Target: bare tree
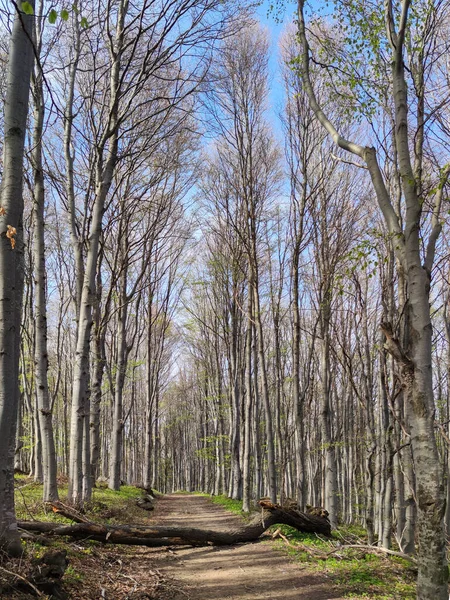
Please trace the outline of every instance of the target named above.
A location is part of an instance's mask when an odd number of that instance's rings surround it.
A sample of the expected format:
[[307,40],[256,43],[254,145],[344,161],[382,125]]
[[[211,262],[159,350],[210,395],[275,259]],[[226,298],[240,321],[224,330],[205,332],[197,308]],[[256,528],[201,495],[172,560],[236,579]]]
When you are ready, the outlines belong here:
[[[409,133],[413,107],[408,100],[407,72],[405,68],[408,38],[412,25],[411,2],[404,0],[396,12],[391,1],[386,4],[385,32],[391,63],[391,97],[394,107],[396,158],[400,175],[400,191],[406,205],[404,219],[394,210],[394,200],[390,195],[380,167],[377,149],[350,141],[341,136],[335,126],[325,114],[317,99],[310,73],[310,50],[307,39],[303,0],[299,0],[299,36],[301,47],[300,57],[302,80],[312,108],[318,120],[339,147],[361,159],[367,167],[386,226],[393,239],[399,269],[407,284],[407,295],[403,309],[405,317],[406,338],[398,339],[392,323],[382,324],[388,349],[395,358],[407,403],[407,420],[410,428],[411,442],[416,469],[419,522],[418,527],[419,553],[418,598],[447,598],[447,571],[443,531],[444,501],[434,427],[434,403],[431,358],[432,331],[429,300],[431,276],[437,240],[441,230],[439,219],[442,197],[442,191],[449,174],[448,167],[440,172],[438,189],[430,200],[432,225],[423,254],[420,236],[425,234],[422,220],[423,212],[422,144],[424,132],[420,101],[424,92],[424,85],[419,90],[417,141],[420,146],[411,151]],[[408,57],[422,73],[425,66],[423,54],[418,57]],[[432,4],[426,13],[434,21],[437,8]],[[428,34],[428,17],[423,24],[422,36]]]
[[[266,34],[254,24],[234,37],[225,45],[222,58],[214,70],[215,86],[213,111],[216,115],[222,140],[218,148],[221,163],[230,174],[229,185],[242,203],[244,229],[239,231],[247,255],[248,273],[246,362],[246,396],[243,470],[244,482],[244,511],[249,509],[248,487],[249,483],[248,463],[250,454],[250,417],[252,410],[252,396],[256,395],[260,384],[265,415],[268,471],[268,488],[272,501],[276,501],[277,489],[272,413],[268,383],[268,378],[260,297],[258,244],[262,233],[260,226],[265,205],[273,195],[280,177],[278,151],[273,142],[264,117],[267,88],[267,69],[268,43]],[[261,381],[252,382],[252,365],[260,370]],[[253,340],[257,345],[257,367],[252,354]]]
[[[35,364],[37,411],[42,443],[43,471],[43,480],[44,484],[43,497],[44,501],[58,500],[56,458],[52,417],[52,402],[50,396],[48,384],[47,310],[46,301],[46,271],[45,248],[44,215],[45,196],[43,155],[43,138],[45,111],[45,100],[43,90],[42,60],[35,68],[32,84],[32,91],[34,111],[34,120],[31,159],[34,174],[33,191],[34,261],[35,307]],[[43,29],[43,2],[41,2],[37,12],[34,27],[34,42],[37,55],[41,57]]]
[[17,9],[10,39],[8,62],[7,91],[5,100],[3,166],[0,201],[2,238],[0,245],[0,331],[2,351],[0,355],[0,543],[10,554],[18,554],[22,551],[14,512],[14,481],[13,477],[16,423],[19,392],[20,331],[24,275],[23,268],[23,166],[24,146],[28,109],[28,102],[33,61],[32,32],[32,17]]

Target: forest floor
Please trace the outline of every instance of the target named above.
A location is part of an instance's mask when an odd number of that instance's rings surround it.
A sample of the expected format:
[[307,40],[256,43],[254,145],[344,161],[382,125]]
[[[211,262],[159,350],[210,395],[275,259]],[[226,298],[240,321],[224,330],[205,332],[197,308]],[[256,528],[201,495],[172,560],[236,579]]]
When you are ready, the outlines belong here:
[[[293,562],[283,553],[273,548],[272,537],[268,536],[261,541],[224,547],[177,548],[165,553],[154,551],[151,563],[157,566],[158,570],[172,579],[183,584],[174,598],[178,600],[185,598],[192,600],[295,600],[321,600],[342,599],[341,594],[333,588],[326,576],[311,571],[307,566]],[[196,495],[175,494],[161,497],[152,518],[152,523],[190,527],[230,530],[242,523],[242,518],[232,514],[212,502],[209,498]]]
[[[35,568],[34,561],[50,550],[66,550],[69,566],[63,579],[64,600],[275,600],[364,600],[373,598],[379,600],[410,600],[414,598],[414,574],[404,560],[360,552],[323,558],[338,540],[331,542],[281,526],[283,539],[272,540],[273,531],[268,532],[257,542],[224,547],[180,547],[158,548],[105,544],[88,539],[75,541],[65,538],[37,538],[24,542],[25,555],[20,559],[12,560],[0,555],[0,597],[9,600],[29,600],[36,597],[15,574],[28,579]],[[94,500],[86,514],[91,520],[112,524],[129,524],[160,525],[230,530],[243,523],[242,516],[225,509],[220,503],[239,513],[241,504],[222,497],[212,499],[208,496],[182,493],[158,497],[154,512],[144,511],[135,504],[143,491],[124,485],[119,492],[97,487],[94,491]],[[67,522],[65,518],[44,508],[41,501],[42,485],[19,480],[16,501],[18,518]],[[61,501],[65,500],[66,488],[63,484],[60,490]]]

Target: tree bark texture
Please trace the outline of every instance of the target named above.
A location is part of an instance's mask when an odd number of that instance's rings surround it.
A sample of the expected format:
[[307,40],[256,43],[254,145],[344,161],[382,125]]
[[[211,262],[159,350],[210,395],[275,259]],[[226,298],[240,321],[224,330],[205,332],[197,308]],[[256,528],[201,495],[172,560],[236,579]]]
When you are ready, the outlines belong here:
[[3,176],[1,186],[0,206],[1,210],[0,221],[1,238],[0,243],[0,441],[0,545],[12,554],[22,552],[17,529],[14,507],[14,481],[13,476],[16,424],[19,393],[20,327],[24,277],[23,254],[23,158],[31,73],[33,64],[32,35],[32,17],[18,11],[15,16],[9,49],[4,124]]
[[326,536],[331,534],[330,524],[326,518],[307,514],[274,505],[272,509],[265,509],[249,523],[230,531],[211,530],[185,527],[125,525],[112,526],[86,522],[69,525],[51,523],[23,521],[18,522],[20,528],[28,531],[79,538],[88,538],[104,542],[134,545],[144,545],[153,547],[179,545],[191,545],[195,546],[212,545],[222,546],[255,541],[271,526],[277,524],[285,524],[305,533],[315,533]]
[[397,338],[390,322],[381,325],[386,337],[386,347],[396,361],[406,403],[406,420],[410,430],[412,453],[416,471],[418,526],[418,569],[417,598],[421,600],[448,600],[448,574],[444,528],[445,501],[434,426],[435,409],[432,374],[432,328],[430,314],[430,286],[435,247],[441,228],[439,217],[440,206],[436,199],[433,211],[432,227],[422,265],[421,219],[423,202],[418,192],[422,183],[413,170],[409,146],[408,115],[408,90],[405,77],[404,48],[408,31],[410,2],[406,0],[401,2],[398,26],[394,23],[392,3],[387,1],[386,21],[387,37],[391,46],[392,96],[394,107],[394,134],[402,195],[405,207],[405,222],[403,226],[395,209],[378,162],[376,149],[359,145],[343,138],[324,113],[316,98],[310,75],[310,51],[306,35],[304,12],[304,0],[298,0],[299,13],[298,28],[300,44],[302,81],[317,119],[339,147],[360,157],[366,164],[381,211],[390,234],[393,238],[396,255],[407,287],[406,303],[403,307],[407,344]]
[[[34,246],[35,324],[35,355],[34,359],[35,367],[37,410],[42,446],[43,472],[43,501],[58,500],[57,480],[57,465],[53,430],[52,407],[48,384],[47,314],[45,242],[44,217],[45,195],[42,153],[42,142],[45,108],[45,103],[43,91],[43,80],[40,66],[37,66],[33,82],[33,93],[34,115],[32,163],[34,175],[33,204]],[[40,49],[41,39],[41,31],[39,21],[35,25],[35,43]]]

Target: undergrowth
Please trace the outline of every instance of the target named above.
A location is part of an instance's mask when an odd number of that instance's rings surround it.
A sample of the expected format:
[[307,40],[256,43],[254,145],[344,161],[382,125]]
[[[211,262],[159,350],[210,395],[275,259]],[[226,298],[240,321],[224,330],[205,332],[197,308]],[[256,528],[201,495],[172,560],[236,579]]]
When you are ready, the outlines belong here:
[[[415,571],[410,563],[400,558],[377,554],[361,549],[345,548],[345,544],[366,543],[365,533],[362,528],[354,526],[343,526],[334,532],[331,541],[312,534],[305,534],[285,525],[272,526],[269,532],[273,535],[277,530],[285,539],[278,537],[274,542],[278,548],[289,555],[292,559],[307,564],[309,569],[325,574],[347,600],[413,600],[415,596]],[[133,517],[134,509],[141,518],[143,512],[136,507],[133,501],[143,494],[139,489],[129,486],[122,486],[119,492],[115,492],[105,487],[101,487],[93,489],[93,501],[86,508],[86,514],[91,519],[110,523],[129,522]],[[18,519],[32,519],[67,523],[67,519],[49,510],[42,502],[42,485],[31,481],[25,477],[19,475],[16,479],[16,511]],[[242,510],[242,501],[233,500],[224,495],[217,496],[201,495],[211,498],[212,502],[223,507],[230,512],[246,517]],[[88,554],[92,552],[96,543],[92,541],[82,549],[72,546],[73,561],[77,558],[77,552]],[[37,543],[27,542],[28,549],[38,556],[46,550]],[[62,483],[58,486],[61,502],[67,501],[67,484]],[[75,582],[83,576],[76,570],[68,572],[68,580]],[[54,540],[53,546],[61,545],[67,548],[67,542]]]
[[223,506],[227,510],[236,514],[243,515],[242,508],[242,501],[238,500],[234,500],[224,495],[217,496],[210,496],[213,503]]
[[[292,528],[283,525],[272,527],[272,533],[278,529],[288,541],[281,539],[276,540],[276,546],[286,552],[293,558],[307,564],[311,569],[326,573],[333,583],[337,585],[345,597],[360,600],[370,599],[387,600],[412,600],[416,598],[415,587],[415,570],[409,562],[401,558],[370,552],[364,549],[352,548],[345,548],[346,543],[357,543],[351,530],[343,526],[333,533],[333,540],[327,540],[313,534],[303,534]],[[360,544],[366,541],[359,536]]]
[[[57,536],[48,537],[36,535],[22,540],[24,555],[19,559],[10,559],[5,556],[0,556],[0,561],[3,571],[0,568],[0,597],[27,599],[35,596],[17,591],[15,573],[27,579],[32,575],[35,562],[49,551],[66,551],[69,564],[63,578],[63,587],[69,598],[91,600],[103,597],[115,597],[117,585],[125,592],[119,596],[124,597],[136,587],[136,580],[132,577],[134,570],[132,561],[127,558],[133,550],[126,546],[106,545],[90,539],[75,540]],[[129,486],[123,486],[116,492],[107,488],[105,483],[98,482],[98,487],[94,488],[92,502],[85,506],[84,514],[91,520],[110,524],[140,522],[148,516],[134,501],[143,494],[142,490]],[[42,501],[43,486],[24,475],[15,475],[15,495],[16,515],[19,520],[32,520],[63,523],[72,522],[54,511]],[[59,498],[62,503],[67,503],[67,478],[61,477],[58,481]],[[145,589],[157,582],[158,577],[149,573],[139,583],[140,588]],[[104,572],[110,574],[105,578]],[[2,588],[10,590],[5,593]]]
[[[416,596],[415,589],[415,570],[409,562],[401,558],[372,553],[362,549],[345,548],[346,544],[366,543],[365,532],[361,527],[353,525],[342,526],[334,532],[331,541],[317,535],[302,533],[286,525],[275,525],[268,531],[273,535],[277,531],[283,535],[285,539],[278,537],[275,541],[276,547],[286,553],[294,560],[306,563],[310,569],[327,575],[343,596],[351,600],[414,600]],[[242,502],[222,496],[211,496],[213,502],[236,514],[242,514]]]
[[[128,521],[130,517],[130,509],[133,513],[134,501],[142,495],[142,491],[134,487],[125,485],[121,487],[119,491],[114,491],[104,487],[97,487],[93,489],[92,501],[85,506],[85,514],[93,520],[100,519],[105,522],[110,523]],[[21,476],[15,476],[15,499],[16,515],[18,520],[37,520],[53,522],[68,523],[68,519],[55,512],[42,502],[43,485]],[[67,503],[67,483],[63,482],[58,485],[60,502]],[[136,515],[142,516],[141,510],[136,508]]]

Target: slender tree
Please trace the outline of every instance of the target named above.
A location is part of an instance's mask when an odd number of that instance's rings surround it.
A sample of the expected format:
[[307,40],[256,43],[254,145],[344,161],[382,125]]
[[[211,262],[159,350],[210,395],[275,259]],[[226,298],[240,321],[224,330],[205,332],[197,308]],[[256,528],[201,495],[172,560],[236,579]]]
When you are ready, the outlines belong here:
[[[423,203],[420,195],[423,189],[421,147],[412,155],[409,140],[409,124],[411,117],[405,66],[408,38],[411,31],[411,3],[407,0],[402,1],[397,13],[391,1],[386,4],[385,32],[391,63],[392,100],[394,107],[395,139],[402,197],[405,203],[404,220],[395,212],[393,199],[390,195],[380,167],[379,157],[375,148],[358,144],[344,138],[325,114],[317,99],[310,73],[310,50],[307,39],[303,0],[298,3],[301,76],[311,107],[319,121],[339,147],[363,160],[369,172],[380,209],[390,234],[395,239],[394,246],[398,261],[398,268],[407,283],[407,297],[403,306],[407,339],[398,339],[392,323],[382,323],[388,349],[395,358],[407,403],[407,419],[410,430],[412,450],[416,467],[418,511],[419,568],[417,598],[447,598],[447,570],[443,530],[444,502],[434,424],[434,402],[431,359],[432,331],[429,300],[431,276],[437,240],[441,230],[439,219],[442,195],[437,190],[432,207],[432,226],[423,256],[421,240]],[[424,135],[423,126],[419,122],[418,137]],[[447,168],[444,174],[445,180],[449,174]]]
[[24,144],[27,120],[30,84],[33,62],[32,31],[33,17],[17,8],[9,44],[7,88],[4,110],[3,170],[0,199],[0,220],[2,233],[0,247],[0,333],[2,350],[0,355],[0,543],[10,554],[18,554],[22,551],[16,523],[14,505],[14,482],[13,475],[16,425],[19,394],[20,329],[24,275],[23,220],[23,168]]

